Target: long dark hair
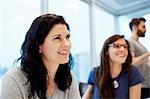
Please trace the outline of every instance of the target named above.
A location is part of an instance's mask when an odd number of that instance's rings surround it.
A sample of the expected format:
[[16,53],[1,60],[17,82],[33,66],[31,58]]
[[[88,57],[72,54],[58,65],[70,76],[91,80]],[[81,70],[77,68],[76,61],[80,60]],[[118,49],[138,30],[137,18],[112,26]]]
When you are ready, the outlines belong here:
[[[41,55],[39,52],[39,45],[43,44],[46,37],[51,29],[57,24],[62,24],[66,25],[66,26],[69,31],[69,26],[65,21],[63,17],[58,15],[52,14],[46,14],[38,17],[34,20],[25,37],[25,39],[22,45],[21,50],[21,56],[18,60],[18,61],[21,60],[21,70],[25,72],[27,75],[27,79],[29,80],[25,83],[27,84],[28,82],[30,86],[29,90],[29,94],[28,98],[34,97],[36,93],[40,99],[46,99],[47,81],[48,72],[46,68],[43,63]],[[69,62],[64,64],[60,64],[56,73],[54,80],[60,90],[64,91],[71,86],[72,79],[70,71],[70,70],[72,67],[72,62],[73,62],[71,54],[70,54],[69,58]]]
[[[109,98],[113,98],[115,97],[113,91],[113,86],[112,82],[110,78],[111,77],[110,70],[109,57],[108,52],[109,44],[111,44],[117,40],[120,39],[124,39],[124,36],[122,35],[114,35],[110,37],[104,42],[104,43],[103,47],[101,51],[100,61],[100,65],[97,69],[95,77],[96,77],[97,81],[96,81],[100,92],[100,96],[105,99]],[[132,58],[129,48],[128,49],[128,54],[127,58],[123,64],[122,65],[122,71],[124,72],[128,72],[126,73],[130,72],[130,70],[131,66]],[[125,39],[126,42],[129,47],[129,44],[127,40]]]

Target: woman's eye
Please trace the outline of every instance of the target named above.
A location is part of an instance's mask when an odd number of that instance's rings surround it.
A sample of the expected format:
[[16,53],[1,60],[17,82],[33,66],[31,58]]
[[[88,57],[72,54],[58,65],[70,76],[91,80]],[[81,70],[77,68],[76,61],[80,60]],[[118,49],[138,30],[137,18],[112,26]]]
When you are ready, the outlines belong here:
[[115,47],[113,48],[120,48],[121,46],[117,44],[112,45]]
[[56,37],[53,39],[57,39],[55,40],[60,39],[60,37]]
[[119,45],[114,46],[117,48],[118,48],[122,47]]
[[67,34],[66,39],[69,39],[70,37],[70,35],[68,35]]

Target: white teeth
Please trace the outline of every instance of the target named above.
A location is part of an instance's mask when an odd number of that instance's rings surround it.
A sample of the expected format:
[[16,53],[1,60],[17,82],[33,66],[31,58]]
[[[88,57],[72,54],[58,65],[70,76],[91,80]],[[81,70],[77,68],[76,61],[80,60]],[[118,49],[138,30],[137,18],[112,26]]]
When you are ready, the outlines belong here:
[[126,56],[124,55],[118,55],[121,56]]
[[66,54],[68,52],[58,52],[61,54]]
[[124,54],[119,54],[118,56],[122,57],[126,56]]

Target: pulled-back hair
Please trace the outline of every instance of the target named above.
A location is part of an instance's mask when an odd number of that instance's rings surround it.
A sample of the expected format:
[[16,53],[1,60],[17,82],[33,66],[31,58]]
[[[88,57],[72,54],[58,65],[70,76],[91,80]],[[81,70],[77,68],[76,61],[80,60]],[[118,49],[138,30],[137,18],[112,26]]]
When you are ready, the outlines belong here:
[[[27,77],[28,81],[24,84],[28,84],[28,82],[30,86],[29,91],[29,96],[27,97],[31,98],[35,96],[36,93],[40,99],[46,99],[47,81],[48,72],[46,68],[43,63],[41,55],[39,52],[39,45],[43,44],[45,39],[49,32],[54,26],[58,24],[62,24],[66,25],[66,26],[69,31],[69,26],[66,22],[63,17],[58,15],[52,14],[46,14],[38,17],[34,20],[31,26],[27,32],[26,36],[21,48],[21,56],[18,60],[18,61],[21,60],[21,70],[25,72],[27,75]],[[72,58],[71,53],[69,57],[69,62],[64,64],[60,64],[56,73],[54,80],[60,90],[64,91],[71,86],[72,79],[70,71],[70,70],[72,67]],[[49,53],[51,53],[50,51]]]

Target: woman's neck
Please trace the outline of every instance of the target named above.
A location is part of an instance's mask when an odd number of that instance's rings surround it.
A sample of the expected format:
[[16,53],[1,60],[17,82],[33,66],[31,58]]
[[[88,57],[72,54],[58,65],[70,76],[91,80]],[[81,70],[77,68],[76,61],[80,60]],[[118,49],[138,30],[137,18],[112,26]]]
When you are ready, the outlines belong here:
[[47,67],[48,75],[50,81],[54,81],[55,77],[58,67],[59,66],[50,66],[52,67]]
[[44,61],[44,64],[47,70],[49,80],[52,81],[54,81],[55,75],[59,66],[59,64],[53,63],[46,61]]
[[112,78],[116,78],[120,73],[122,69],[122,65],[118,64],[114,64],[110,66],[110,71]]
[[48,73],[47,78],[47,95],[49,96],[53,96],[55,92],[56,88],[57,85],[56,85],[55,81],[54,81],[57,70],[58,70],[59,64],[54,64],[46,63],[45,65]]

